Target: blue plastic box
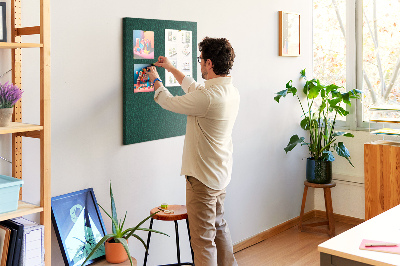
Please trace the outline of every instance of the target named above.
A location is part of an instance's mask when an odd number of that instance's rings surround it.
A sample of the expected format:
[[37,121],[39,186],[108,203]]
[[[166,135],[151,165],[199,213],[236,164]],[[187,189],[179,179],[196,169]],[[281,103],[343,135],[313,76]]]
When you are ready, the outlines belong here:
[[18,206],[19,194],[20,187],[22,186],[23,182],[22,180],[8,176],[0,175],[0,213],[10,212],[13,211],[17,210]]

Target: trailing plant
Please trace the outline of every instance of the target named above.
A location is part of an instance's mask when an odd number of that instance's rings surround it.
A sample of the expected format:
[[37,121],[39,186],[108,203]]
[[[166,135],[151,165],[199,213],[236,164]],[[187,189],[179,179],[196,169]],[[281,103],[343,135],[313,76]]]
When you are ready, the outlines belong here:
[[306,101],[307,105],[305,109],[298,94],[298,90],[292,84],[292,79],[287,83],[285,89],[276,93],[277,94],[274,98],[278,103],[282,97],[286,97],[289,94],[296,96],[301,108],[303,118],[300,123],[301,128],[309,132],[310,136],[310,141],[306,142],[304,137],[300,137],[296,134],[292,136],[286,148],[284,148],[286,153],[290,151],[299,144],[302,146],[307,145],[310,153],[310,157],[316,160],[333,161],[335,160],[331,150],[335,150],[338,155],[347,159],[350,164],[354,167],[350,160],[350,154],[343,142],[336,142],[338,136],[350,137],[354,137],[352,133],[334,131],[337,117],[339,116],[346,117],[349,113],[343,106],[343,104],[350,106],[351,104],[350,99],[360,98],[362,91],[354,89],[342,94],[339,89],[342,88],[334,84],[326,85],[322,85],[318,79],[307,80],[304,68],[300,73],[300,78],[305,80],[304,88],[300,91],[306,96]]
[[118,221],[116,208],[114,199],[112,191],[111,182],[110,183],[110,188],[111,210],[111,216],[99,203],[98,205],[106,214],[110,218],[112,222],[112,233],[104,236],[96,245],[86,259],[82,264],[82,266],[87,262],[90,258],[107,240],[111,238],[116,243],[121,243],[123,246],[127,254],[131,264],[133,266],[133,264],[128,245],[127,239],[132,236],[140,241],[143,245],[147,252],[147,247],[145,243],[142,238],[135,233],[137,230],[144,231],[149,231],[165,235],[169,237],[170,236],[162,232],[151,229],[145,228],[141,228],[140,226],[149,219],[160,211],[154,213],[147,217],[134,227],[123,229],[125,223],[127,212],[125,212],[125,216],[123,220]]
[[0,84],[0,109],[7,108],[12,108],[15,104],[22,96],[23,91],[17,86],[11,83],[7,82],[4,84]]

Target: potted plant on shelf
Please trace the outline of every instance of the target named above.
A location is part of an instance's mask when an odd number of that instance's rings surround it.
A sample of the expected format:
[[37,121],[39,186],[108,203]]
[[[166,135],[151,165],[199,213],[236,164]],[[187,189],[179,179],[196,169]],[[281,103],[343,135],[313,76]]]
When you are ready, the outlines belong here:
[[9,125],[10,124],[13,112],[13,108],[15,104],[22,96],[23,91],[19,89],[16,85],[15,85],[11,83],[7,82],[4,84],[0,84],[0,127],[5,127]]
[[332,182],[332,163],[335,159],[332,152],[334,150],[338,155],[347,159],[350,164],[354,167],[350,160],[350,154],[343,142],[337,142],[337,136],[354,137],[352,133],[334,131],[337,117],[342,116],[344,117],[350,113],[343,107],[343,104],[351,106],[350,98],[360,98],[361,91],[354,89],[344,93],[339,92],[340,87],[334,84],[326,85],[322,85],[318,79],[307,80],[304,68],[300,73],[301,77],[305,82],[303,89],[301,91],[306,97],[307,108],[305,109],[299,96],[298,91],[292,84],[292,79],[286,85],[286,89],[278,92],[274,98],[278,103],[281,98],[291,94],[297,98],[301,108],[303,118],[300,123],[301,128],[309,132],[310,136],[309,142],[305,141],[305,137],[300,137],[296,134],[292,136],[286,148],[284,148],[286,153],[290,151],[299,144],[302,146],[307,144],[310,154],[310,158],[307,158],[306,180],[310,182],[323,184]]
[[95,252],[105,243],[105,247],[106,259],[109,263],[120,263],[125,261],[129,258],[131,266],[133,266],[133,264],[128,245],[128,239],[132,236],[140,241],[147,251],[147,247],[145,243],[142,238],[135,233],[137,230],[146,231],[150,231],[156,233],[162,234],[170,236],[166,234],[152,229],[144,228],[140,228],[141,225],[157,213],[157,212],[147,217],[134,227],[123,229],[125,222],[127,213],[126,211],[124,219],[118,221],[116,209],[112,191],[111,183],[110,183],[111,215],[99,204],[99,206],[106,214],[111,219],[112,223],[112,233],[104,236],[96,245],[86,259],[82,264],[82,266],[86,263]]

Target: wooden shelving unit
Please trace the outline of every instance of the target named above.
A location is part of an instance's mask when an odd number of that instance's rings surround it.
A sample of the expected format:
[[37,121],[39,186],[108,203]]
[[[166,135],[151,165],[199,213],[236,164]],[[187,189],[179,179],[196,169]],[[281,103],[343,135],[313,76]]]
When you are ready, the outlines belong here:
[[33,43],[8,43],[4,42],[6,43],[0,43],[0,48],[7,49],[25,48],[34,48],[43,47],[43,44]]
[[365,189],[365,221],[391,208],[400,204],[400,174],[398,167],[400,164],[400,142],[386,141],[382,140],[364,144],[364,167]]
[[[0,214],[0,220],[5,220],[30,214],[36,213],[40,213],[40,222],[44,227],[45,235],[44,239],[45,257],[45,266],[51,265],[51,173],[50,169],[51,157],[50,138],[51,134],[50,113],[50,0],[40,0],[40,25],[31,27],[21,27],[21,0],[11,0],[11,42],[5,43],[0,43],[0,49],[10,49],[11,53],[12,74],[12,78],[11,82],[23,89],[21,82],[22,75],[21,71],[22,63],[21,49],[27,48],[40,49],[40,125],[22,123],[22,104],[20,100],[14,107],[13,122],[9,127],[0,127],[0,134],[12,134],[12,169],[13,177],[22,179],[22,137],[38,138],[40,142],[40,206],[34,205],[21,201],[23,187],[20,192],[20,199],[17,211]],[[39,34],[40,36],[40,43],[23,43],[21,36]]]
[[5,220],[9,219],[26,215],[35,213],[42,212],[43,210],[43,208],[39,206],[34,205],[23,201],[19,201],[18,204],[18,208],[16,211],[5,213],[0,214],[0,220]]

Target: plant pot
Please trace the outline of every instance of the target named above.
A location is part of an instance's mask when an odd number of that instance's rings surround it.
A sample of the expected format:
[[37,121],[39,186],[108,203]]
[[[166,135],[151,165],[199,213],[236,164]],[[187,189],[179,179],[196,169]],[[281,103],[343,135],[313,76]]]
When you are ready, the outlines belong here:
[[6,127],[10,125],[12,118],[12,116],[14,108],[1,108],[0,111],[0,127]]
[[108,242],[113,239],[111,238],[105,242],[105,253],[107,262],[112,263],[121,263],[127,260],[128,260],[128,256],[122,244],[120,243],[114,243]]
[[306,173],[306,180],[311,183],[324,184],[330,183],[332,180],[332,162],[330,161],[325,161],[315,160],[312,158],[307,158]]

